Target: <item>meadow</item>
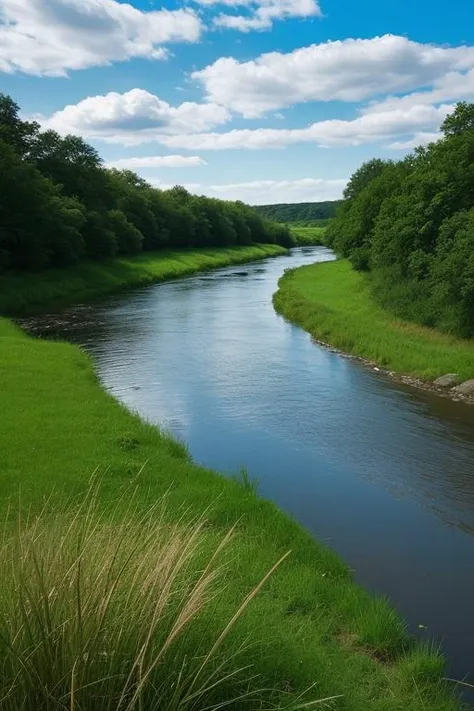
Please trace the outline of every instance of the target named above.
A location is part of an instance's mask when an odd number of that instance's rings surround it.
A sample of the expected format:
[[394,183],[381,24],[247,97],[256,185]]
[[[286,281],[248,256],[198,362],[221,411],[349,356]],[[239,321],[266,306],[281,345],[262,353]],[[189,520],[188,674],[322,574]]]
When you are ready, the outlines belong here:
[[303,267],[285,274],[279,282],[279,289],[274,296],[274,307],[287,318],[301,326],[315,337],[345,352],[368,359],[387,369],[429,381],[447,373],[456,373],[460,381],[474,378],[474,347],[473,342],[444,334],[432,329],[399,319],[373,300],[369,275],[355,271],[346,259]]

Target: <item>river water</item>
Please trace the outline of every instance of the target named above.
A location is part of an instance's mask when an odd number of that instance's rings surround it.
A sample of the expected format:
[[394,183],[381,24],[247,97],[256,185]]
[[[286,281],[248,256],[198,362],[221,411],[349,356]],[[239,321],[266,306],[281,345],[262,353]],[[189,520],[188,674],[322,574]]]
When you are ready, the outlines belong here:
[[60,337],[82,345],[93,356],[102,382],[109,391],[149,420],[167,428],[187,443],[192,456],[200,463],[233,474],[243,466],[259,480],[260,492],[296,517],[312,533],[341,554],[353,570],[356,579],[371,590],[388,595],[417,635],[438,639],[450,660],[450,674],[460,679],[474,670],[474,408],[400,385],[350,359],[344,358],[313,343],[308,335],[273,312],[271,298],[283,269],[334,258],[325,248],[299,248],[285,256],[243,266],[232,267],[133,291],[108,299],[97,305],[75,307],[53,317],[40,317],[25,324],[39,334]]

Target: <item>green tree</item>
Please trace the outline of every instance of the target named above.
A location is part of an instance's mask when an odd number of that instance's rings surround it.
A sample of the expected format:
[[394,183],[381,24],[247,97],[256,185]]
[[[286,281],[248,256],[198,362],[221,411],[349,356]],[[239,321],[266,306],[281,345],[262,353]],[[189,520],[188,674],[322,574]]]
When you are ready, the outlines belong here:
[[447,116],[447,117],[441,126],[441,129],[446,136],[453,136],[460,135],[466,131],[474,131],[474,104],[465,102],[460,102],[457,105],[453,113]]

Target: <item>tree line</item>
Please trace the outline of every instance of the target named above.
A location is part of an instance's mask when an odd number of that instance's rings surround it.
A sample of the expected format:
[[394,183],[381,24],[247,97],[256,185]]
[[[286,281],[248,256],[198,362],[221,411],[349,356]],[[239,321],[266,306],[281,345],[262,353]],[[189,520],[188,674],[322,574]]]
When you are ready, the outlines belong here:
[[349,258],[356,269],[370,272],[370,279],[375,297],[399,316],[464,337],[474,337],[474,105],[462,101],[441,126],[441,139],[427,146],[417,148],[402,161],[374,159],[366,163],[351,177],[344,194],[344,200],[326,234],[327,242],[339,253]]
[[106,169],[95,149],[78,136],[70,135],[63,137],[53,130],[40,131],[39,123],[21,120],[18,105],[8,96],[0,94],[0,270],[38,270],[50,267],[65,267],[83,259],[100,260],[120,255],[133,255],[145,250],[271,243],[292,246],[292,239],[287,227],[272,223],[241,202],[231,202],[192,195],[180,186],[164,191],[156,189],[130,170]]
[[255,208],[260,215],[268,219],[282,223],[290,223],[302,225],[320,224],[324,221],[328,221],[336,215],[336,210],[341,201],[327,201],[325,202],[289,203],[257,206]]

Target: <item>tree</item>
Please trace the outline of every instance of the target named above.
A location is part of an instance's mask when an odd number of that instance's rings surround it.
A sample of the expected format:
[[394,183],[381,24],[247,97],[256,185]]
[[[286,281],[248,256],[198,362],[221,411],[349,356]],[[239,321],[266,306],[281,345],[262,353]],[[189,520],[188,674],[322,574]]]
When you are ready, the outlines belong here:
[[468,131],[474,131],[474,103],[459,102],[456,107],[453,113],[447,116],[441,127],[442,132],[447,136],[456,136]]
[[27,155],[37,137],[39,129],[39,124],[35,122],[28,122],[22,121],[19,117],[19,106],[7,95],[0,93],[0,139],[10,146],[22,157]]
[[375,295],[382,303],[400,316],[464,336],[474,336],[474,105],[461,102],[441,126],[444,136],[438,141],[416,149],[412,155],[397,163],[374,160],[363,165],[352,177],[345,193],[346,198],[327,234],[332,246],[350,259],[355,268],[372,270],[371,284]]
[[84,246],[80,231],[83,216],[80,205],[63,197],[57,187],[31,164],[22,160],[12,147],[0,140],[0,269],[12,268],[19,269],[40,269],[52,265],[66,265],[75,261],[82,255]]
[[120,210],[115,209],[108,212],[107,214],[110,230],[114,233],[117,244],[117,251],[121,254],[135,254],[141,251],[143,242],[143,235],[126,217],[124,213]]
[[41,131],[37,123],[20,120],[18,105],[8,96],[0,95],[0,269],[41,269],[51,266],[67,266],[82,258],[101,260],[120,254],[135,254],[144,249],[158,249],[167,246],[183,247],[246,244],[257,241],[291,244],[289,232],[285,227],[269,223],[246,205],[191,195],[184,187],[177,186],[168,191],[156,190],[143,179],[131,171],[110,170],[104,167],[97,151],[80,137],[72,135],[63,136],[52,130]]
[[365,163],[352,175],[343,193],[346,200],[352,200],[356,198],[360,192],[368,186],[370,182],[379,176],[390,162],[379,159],[374,159]]

